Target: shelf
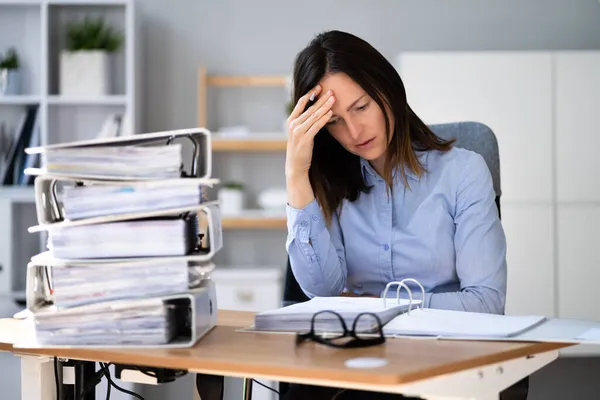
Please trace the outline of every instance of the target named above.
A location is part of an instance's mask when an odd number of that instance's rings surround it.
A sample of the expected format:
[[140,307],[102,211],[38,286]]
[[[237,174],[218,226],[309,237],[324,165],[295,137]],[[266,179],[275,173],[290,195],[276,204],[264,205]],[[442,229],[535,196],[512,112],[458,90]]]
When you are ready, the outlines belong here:
[[0,96],[0,104],[5,105],[19,105],[38,104],[41,100],[40,96],[32,95],[17,95],[15,96]]
[[207,92],[209,86],[216,87],[279,87],[285,90],[290,84],[290,77],[286,75],[234,75],[218,74],[212,75],[207,72],[206,66],[202,65],[198,68],[197,83],[197,122],[199,127],[207,127]]
[[216,152],[223,152],[227,151],[244,152],[271,151],[286,151],[287,143],[286,137],[281,134],[259,134],[248,137],[230,136],[232,137],[221,137],[217,134],[212,135],[212,150]]
[[287,226],[287,219],[284,213],[277,213],[260,210],[247,210],[237,215],[232,215],[222,214],[222,225],[223,229],[285,229]]
[[288,77],[281,75],[242,75],[238,76],[232,75],[208,75],[206,79],[207,84],[211,86],[229,87],[238,86],[253,86],[257,87],[262,86],[278,86],[285,87],[288,83]]
[[100,97],[69,97],[57,95],[52,95],[48,97],[48,104],[57,105],[100,105],[104,106],[109,105],[126,105],[127,101],[126,96],[120,95],[112,95]]

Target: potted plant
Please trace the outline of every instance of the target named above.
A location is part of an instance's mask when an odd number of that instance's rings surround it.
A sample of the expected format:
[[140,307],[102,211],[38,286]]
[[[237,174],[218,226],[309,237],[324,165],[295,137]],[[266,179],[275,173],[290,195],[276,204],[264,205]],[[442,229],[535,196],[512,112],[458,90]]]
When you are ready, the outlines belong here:
[[68,23],[66,31],[66,49],[61,52],[60,61],[60,94],[74,96],[101,96],[109,94],[110,90],[109,61],[109,55],[120,49],[124,39],[122,35],[114,29],[106,24],[102,18],[94,19],[86,16],[83,20]]
[[19,76],[20,60],[15,48],[11,47],[7,51],[5,55],[0,54],[0,94],[5,95],[15,95],[19,93],[20,87],[19,89],[20,83]]
[[240,182],[231,181],[223,184],[217,193],[221,211],[224,214],[238,214],[244,209],[244,185]]

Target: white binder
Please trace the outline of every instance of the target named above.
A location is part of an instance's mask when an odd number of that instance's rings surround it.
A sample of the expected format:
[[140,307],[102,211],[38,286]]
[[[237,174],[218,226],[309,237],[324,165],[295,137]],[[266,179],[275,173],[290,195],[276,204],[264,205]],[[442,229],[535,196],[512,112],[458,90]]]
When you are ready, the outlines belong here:
[[[100,146],[151,145],[156,143],[168,145],[176,140],[188,139],[191,142],[193,150],[191,165],[188,167],[189,171],[188,176],[194,178],[210,178],[212,171],[212,151],[211,132],[204,128],[186,129],[145,133],[125,136],[106,138],[97,138],[29,148],[25,149],[26,154],[40,154],[43,158],[45,154],[54,150],[67,149],[73,149]],[[141,179],[137,178],[118,177],[97,175],[85,175],[81,174],[76,176],[80,178],[104,180],[122,180]],[[45,168],[29,168],[25,170],[25,174],[37,176],[46,174]],[[66,177],[72,177],[75,175],[65,174],[57,174],[55,175]]]
[[[153,180],[154,181],[142,180],[110,181],[104,180],[79,178],[71,176],[64,176],[49,174],[37,176],[34,182],[34,196],[38,223],[44,225],[62,221],[65,217],[59,199],[59,187],[68,186],[102,186],[107,187],[122,188],[123,192],[145,189],[162,190],[161,188],[166,188],[171,189],[179,187],[183,189],[197,187],[201,188],[205,195],[205,188],[209,188],[219,183],[219,179],[213,178],[197,178],[175,179]],[[204,198],[198,200],[195,205],[200,205],[207,202]],[[161,212],[160,208],[154,207],[152,212]]]
[[[217,303],[215,285],[211,280],[205,280],[200,287],[189,292],[138,299],[117,300],[57,311],[51,305],[39,307],[29,319],[35,331],[35,337],[14,344],[14,348],[181,348],[192,347],[216,325],[217,317]],[[172,339],[167,341],[154,339],[146,340],[136,338],[136,334],[146,334],[145,328],[141,326],[136,330],[136,318],[144,317],[143,311],[136,311],[137,306],[150,303],[159,305],[169,312],[168,320],[172,322]],[[42,319],[50,317],[50,321],[59,321],[57,326],[67,337],[61,339],[59,335],[43,335],[39,327]],[[118,333],[102,331],[112,328],[105,323],[110,320],[116,320],[134,325],[123,329]],[[98,328],[86,328],[81,321],[102,320]],[[95,340],[84,338],[89,334],[96,335]],[[112,319],[107,319],[105,315],[108,311],[112,315]],[[60,322],[66,318],[72,322],[68,323]]]
[[[245,330],[255,331],[297,332],[309,330],[312,316],[321,311],[330,310],[339,314],[348,326],[352,326],[355,318],[363,312],[370,312],[379,316],[382,323],[383,336],[442,340],[499,341],[524,341],[575,344],[600,344],[600,321],[559,318],[551,318],[539,315],[505,315],[425,308],[422,300],[426,292],[422,285],[414,279],[405,279],[398,282],[389,282],[380,298],[336,298],[322,298],[316,297],[306,302],[260,313],[255,317],[255,326]],[[326,327],[324,333],[334,333],[340,330],[339,321],[330,318],[319,323],[320,328]],[[411,282],[420,287],[421,298],[414,296],[408,284]],[[377,334],[376,327],[365,325],[362,334]],[[387,296],[389,289],[396,285],[395,299]],[[400,291],[403,287],[408,292],[408,299],[400,299]],[[385,316],[386,311],[393,313],[395,309],[397,313]]]
[[[199,288],[205,279],[210,279],[211,272],[216,268],[213,262],[199,263],[184,260],[180,257],[157,257],[150,259],[133,258],[120,262],[100,261],[84,263],[54,259],[42,253],[33,257],[27,266],[26,283],[26,306],[32,312],[53,304],[58,309],[105,301],[110,301],[129,298],[140,298],[146,296],[160,296],[169,293],[178,293]],[[110,279],[118,279],[116,284]]]
[[[186,261],[197,262],[205,262],[211,260],[214,256],[223,246],[223,238],[220,209],[217,201],[212,201],[193,207],[187,207],[150,212],[138,213],[131,213],[91,218],[72,221],[56,221],[48,220],[44,209],[40,217],[42,224],[28,228],[28,232],[35,232],[46,231],[50,233],[55,230],[69,227],[73,227],[85,225],[100,224],[146,218],[156,216],[176,216],[185,213],[193,213],[204,214],[204,220],[207,225],[207,238],[206,245],[198,248],[191,253],[183,257]],[[58,260],[64,262],[68,261],[75,262],[88,262],[125,261],[129,258],[112,258],[110,259],[78,259]]]

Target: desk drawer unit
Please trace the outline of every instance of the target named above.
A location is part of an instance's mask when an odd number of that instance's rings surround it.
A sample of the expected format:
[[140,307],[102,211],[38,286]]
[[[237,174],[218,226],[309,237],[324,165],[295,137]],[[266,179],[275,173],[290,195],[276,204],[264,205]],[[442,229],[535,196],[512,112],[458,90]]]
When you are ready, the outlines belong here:
[[[247,267],[221,267],[217,266],[211,276],[216,285],[218,309],[225,310],[252,311],[256,312],[280,307],[282,295],[282,271],[276,267],[251,268]],[[226,378],[224,400],[237,399],[241,397],[242,379]],[[252,399],[257,400],[276,400],[277,395],[254,382],[252,390]],[[278,390],[278,382],[260,380],[260,382]]]
[[223,309],[245,311],[254,311],[256,312],[280,307],[282,294],[281,289],[281,270],[274,268],[220,268],[218,266],[212,274],[212,278],[216,285],[218,309]]

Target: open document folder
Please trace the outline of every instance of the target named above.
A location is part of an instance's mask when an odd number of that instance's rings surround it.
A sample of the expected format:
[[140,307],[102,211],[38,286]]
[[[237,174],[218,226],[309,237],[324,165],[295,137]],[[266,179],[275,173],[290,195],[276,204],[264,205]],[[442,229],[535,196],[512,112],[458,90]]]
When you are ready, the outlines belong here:
[[[362,313],[367,312],[377,315],[381,321],[383,335],[387,337],[410,337],[465,340],[533,341],[578,344],[600,344],[600,321],[595,321],[560,318],[550,318],[539,315],[502,315],[461,311],[424,308],[420,300],[413,299],[412,293],[408,287],[409,299],[401,299],[397,295],[395,300],[387,298],[387,287],[382,298],[352,297],[314,297],[308,301],[273,310],[257,313],[252,331],[291,332],[306,332],[311,330],[311,321],[314,315],[323,311],[332,311],[342,316],[347,326],[351,326],[356,318]],[[340,322],[334,315],[325,313],[315,325],[315,331],[322,333],[337,333],[340,329]],[[372,324],[357,324],[356,331],[360,333],[375,333],[377,328],[372,319],[364,318]],[[402,282],[389,282],[388,287]],[[421,296],[425,295],[421,285]]]

